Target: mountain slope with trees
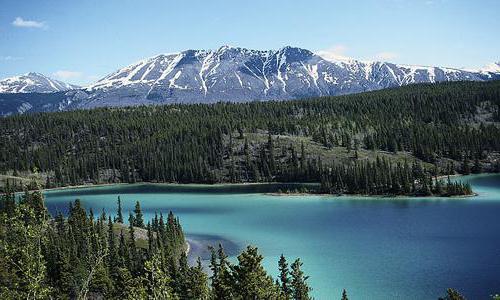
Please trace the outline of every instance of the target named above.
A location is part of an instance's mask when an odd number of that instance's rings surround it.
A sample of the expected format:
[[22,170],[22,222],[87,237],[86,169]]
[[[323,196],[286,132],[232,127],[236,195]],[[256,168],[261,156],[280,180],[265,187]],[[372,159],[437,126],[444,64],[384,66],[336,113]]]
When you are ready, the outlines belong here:
[[173,105],[146,107],[112,108],[15,116],[0,119],[0,142],[3,151],[0,155],[0,172],[7,177],[16,177],[36,170],[43,176],[46,187],[95,183],[148,181],[153,182],[198,183],[279,181],[284,182],[321,182],[323,191],[333,193],[447,195],[468,193],[467,186],[455,187],[441,182],[437,186],[431,176],[500,170],[499,152],[500,148],[500,81],[487,82],[464,82],[416,85],[361,94],[283,102],[219,103],[211,105]]

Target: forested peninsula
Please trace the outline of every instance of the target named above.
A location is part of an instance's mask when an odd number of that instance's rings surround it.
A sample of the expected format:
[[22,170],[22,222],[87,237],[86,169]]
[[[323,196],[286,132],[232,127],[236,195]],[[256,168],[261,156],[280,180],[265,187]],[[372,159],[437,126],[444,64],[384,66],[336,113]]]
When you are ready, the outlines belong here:
[[[460,82],[416,85],[359,94],[281,102],[221,103],[210,105],[201,104],[114,108],[10,116],[0,119],[0,175],[18,190],[33,177],[46,188],[86,184],[152,182],[190,183],[301,182],[319,182],[320,188],[314,192],[337,194],[447,196],[471,194],[470,186],[446,180],[447,175],[500,171],[500,81],[486,82]],[[444,176],[445,180],[436,180],[436,176]]]

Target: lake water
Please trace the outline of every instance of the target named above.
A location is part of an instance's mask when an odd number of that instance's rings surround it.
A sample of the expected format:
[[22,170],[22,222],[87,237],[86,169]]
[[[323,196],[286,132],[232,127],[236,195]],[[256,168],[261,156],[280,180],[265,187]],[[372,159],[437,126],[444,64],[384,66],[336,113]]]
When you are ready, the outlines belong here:
[[253,188],[235,188],[141,184],[98,187],[51,191],[46,192],[47,206],[53,214],[57,209],[65,212],[69,201],[80,197],[86,208],[92,207],[97,214],[102,209],[114,215],[117,196],[121,196],[123,209],[127,215],[138,199],[141,203],[146,219],[150,219],[157,210],[166,213],[171,210],[180,217],[184,230],[192,241],[193,255],[206,256],[205,244],[222,242],[229,253],[234,256],[248,244],[257,245],[265,258],[265,266],[274,277],[277,273],[277,262],[281,252],[291,260],[300,256],[316,299],[339,299],[343,288],[348,291],[350,299],[437,299],[449,287],[454,287],[469,299],[487,299],[493,293],[500,293],[500,175],[477,175],[462,178],[471,183],[478,196],[464,199],[427,198],[378,198],[319,196],[273,196],[254,192]]

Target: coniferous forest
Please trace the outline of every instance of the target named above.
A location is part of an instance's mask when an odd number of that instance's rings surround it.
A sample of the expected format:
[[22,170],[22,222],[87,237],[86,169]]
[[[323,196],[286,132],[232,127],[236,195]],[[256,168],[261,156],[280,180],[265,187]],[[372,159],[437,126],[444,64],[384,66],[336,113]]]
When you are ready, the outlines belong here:
[[170,212],[165,218],[160,212],[150,221],[143,220],[139,201],[134,212],[129,214],[128,225],[124,223],[119,197],[117,211],[113,216],[103,213],[95,216],[91,209],[88,213],[78,199],[70,203],[67,219],[60,213],[50,216],[44,205],[44,198],[40,190],[30,192],[26,191],[18,202],[15,198],[15,194],[11,192],[4,193],[0,200],[0,299],[310,299],[307,277],[301,269],[303,265],[298,258],[290,266],[283,255],[279,261],[280,278],[275,281],[266,272],[261,264],[263,258],[255,247],[248,246],[237,258],[237,265],[230,262],[222,246],[211,249],[212,255],[209,265],[209,276],[199,260],[194,266],[188,265],[186,243],[179,220]]
[[[255,102],[243,104],[185,105],[115,108],[13,116],[0,119],[1,141],[0,170],[5,181],[0,203],[0,298],[6,299],[310,299],[310,287],[299,258],[290,263],[283,255],[277,263],[279,277],[273,278],[265,271],[257,248],[249,246],[234,260],[229,260],[222,246],[211,248],[211,262],[189,265],[187,258],[188,247],[178,218],[171,212],[164,215],[159,211],[152,220],[145,220],[138,201],[133,212],[123,212],[118,197],[116,214],[96,213],[84,208],[79,200],[69,203],[68,214],[57,213],[51,216],[45,207],[41,189],[69,185],[123,182],[229,183],[248,182],[310,182],[319,184],[318,192],[337,194],[437,195],[448,196],[472,194],[470,185],[452,182],[449,175],[499,171],[500,130],[500,82],[476,83],[460,82],[429,85],[419,85],[355,95],[284,102]],[[449,289],[444,299],[463,299],[457,291]],[[39,180],[25,184],[29,174]],[[13,192],[24,190],[18,200]],[[342,295],[331,296],[349,299],[345,290]]]
[[240,104],[220,103],[213,105],[175,105],[100,109],[12,116],[0,119],[0,174],[20,190],[22,185],[17,179],[34,172],[40,175],[42,183],[46,188],[71,185],[122,182],[228,183],[245,182],[321,182],[320,192],[340,194],[345,193],[422,195],[458,195],[471,193],[469,186],[451,183],[447,180],[435,180],[436,176],[500,171],[500,127],[500,81],[488,82],[461,82],[417,85],[353,95],[282,102],[256,102]]
[[89,1],[0,0],[0,300],[422,300],[500,299],[500,0],[473,1],[422,0],[194,1],[164,0],[130,1],[117,0]]

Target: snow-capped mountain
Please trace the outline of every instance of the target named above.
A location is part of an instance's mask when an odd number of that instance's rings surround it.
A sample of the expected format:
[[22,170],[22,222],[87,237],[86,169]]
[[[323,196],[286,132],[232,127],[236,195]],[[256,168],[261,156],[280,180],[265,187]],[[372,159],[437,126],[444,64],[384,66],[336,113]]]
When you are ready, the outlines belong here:
[[401,65],[385,62],[365,62],[356,60],[338,61],[330,61],[308,50],[289,46],[276,50],[263,51],[224,46],[215,50],[188,50],[172,54],[163,54],[148,58],[113,72],[91,85],[81,89],[43,77],[38,82],[34,79],[38,74],[30,74],[13,79],[4,80],[0,86],[0,92],[37,92],[64,91],[44,96],[16,96],[0,94],[0,115],[38,111],[64,110],[95,107],[179,103],[212,103],[220,101],[243,102],[255,100],[285,100],[320,96],[349,94],[417,83],[427,83],[464,80],[479,81],[500,79],[500,64],[496,63],[476,71],[451,68]]
[[347,94],[417,83],[466,80],[482,81],[500,78],[500,69],[490,68],[475,72],[450,68],[399,65],[385,62],[363,62],[355,60],[343,61],[328,61],[308,50],[292,47],[285,47],[279,50],[262,51],[224,46],[216,50],[189,50],[178,53],[160,55],[146,59],[116,71],[84,89],[89,98],[79,103],[79,107],[117,106],[143,104],[176,103],[211,103],[219,101],[283,100],[317,96]]
[[495,76],[495,74],[499,74],[500,72],[500,62],[495,62],[497,63],[492,63],[479,70],[480,72],[489,76]]
[[40,73],[31,72],[26,74],[18,76],[7,78],[0,81],[0,93],[47,93],[63,91],[75,89],[80,87],[66,83],[56,80],[50,78]]

